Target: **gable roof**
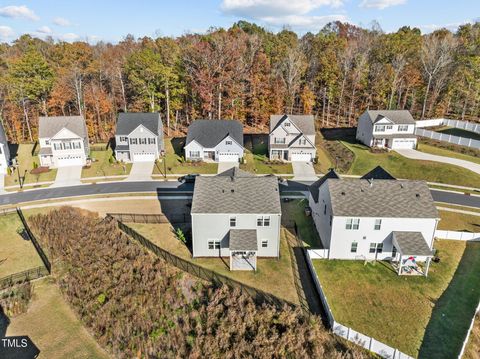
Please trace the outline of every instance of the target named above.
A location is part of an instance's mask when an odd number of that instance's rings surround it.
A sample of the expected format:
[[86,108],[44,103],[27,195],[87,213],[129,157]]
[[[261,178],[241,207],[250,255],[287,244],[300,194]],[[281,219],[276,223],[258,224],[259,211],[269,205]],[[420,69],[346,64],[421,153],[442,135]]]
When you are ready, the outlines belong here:
[[209,148],[213,148],[225,138],[229,136],[241,146],[243,147],[243,127],[241,123],[235,120],[195,120],[189,125],[186,143],[187,145],[194,140],[204,147]]
[[319,193],[319,189],[324,182],[328,179],[338,179],[340,178],[334,170],[335,169],[330,169],[325,175],[316,181],[311,185],[309,186],[309,190],[316,204],[318,201]]
[[239,251],[258,251],[257,230],[255,229],[230,229],[229,234],[229,249],[232,251],[238,250]]
[[314,116],[312,115],[270,115],[270,132],[271,132],[281,125],[284,120],[288,118],[303,134],[308,135],[315,135]]
[[360,178],[363,179],[369,179],[367,180],[374,179],[379,179],[377,180],[386,179],[390,179],[394,180],[395,178],[393,176],[380,166],[376,166],[375,168]]
[[220,213],[239,214],[243,213],[248,214],[281,214],[281,210],[278,181],[275,176],[257,176],[238,169],[226,171],[216,176],[198,176],[195,182],[191,211],[192,214]]
[[155,135],[159,136],[163,135],[163,126],[160,115],[159,113],[120,113],[117,120],[116,135],[122,135],[127,136],[139,126],[142,125],[150,131]]
[[7,161],[11,160],[10,159],[10,153],[8,145],[8,141],[6,135],[2,122],[0,120],[0,143],[4,144],[4,150]]
[[429,256],[433,255],[433,251],[429,247],[426,241],[421,232],[411,232],[393,231],[393,243],[401,255],[410,255],[425,256]]
[[379,121],[384,118],[386,118],[395,124],[415,124],[415,121],[411,114],[408,110],[368,110],[366,111],[372,123],[375,123]]
[[64,128],[69,129],[68,130],[82,138],[88,138],[87,131],[85,120],[83,116],[59,116],[45,117],[41,116],[39,119],[39,138],[51,138],[61,131]]

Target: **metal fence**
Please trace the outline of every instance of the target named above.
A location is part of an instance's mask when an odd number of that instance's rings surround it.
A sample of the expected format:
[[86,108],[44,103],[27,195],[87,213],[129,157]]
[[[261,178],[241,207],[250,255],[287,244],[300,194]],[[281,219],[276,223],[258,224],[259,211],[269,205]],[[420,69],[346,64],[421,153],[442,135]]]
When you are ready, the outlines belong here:
[[416,128],[415,133],[416,135],[429,138],[440,141],[448,142],[457,145],[478,149],[480,149],[480,140],[470,139],[472,138],[461,137],[443,133],[427,130],[420,128]]
[[107,213],[107,215],[121,222],[128,223],[148,223],[159,224],[164,223],[181,224],[190,222],[190,214],[186,213],[182,213],[174,214],[166,216],[165,214],[146,214],[124,213]]
[[47,276],[50,274],[46,267],[40,266],[35,268],[29,269],[21,272],[15,273],[5,277],[0,278],[0,290],[10,287],[14,285],[22,283],[39,278]]
[[[118,228],[137,241],[146,248],[151,251],[159,257],[181,270],[189,273],[201,279],[208,281],[217,286],[226,285],[233,289],[238,289],[243,293],[247,293],[258,303],[265,303],[273,305],[279,308],[283,308],[286,305],[292,308],[299,307],[295,304],[255,288],[243,284],[235,280],[219,274],[213,271],[197,265],[189,261],[172,254],[154,244],[137,232],[120,221],[117,220]],[[113,217],[107,215],[107,218],[116,219]]]

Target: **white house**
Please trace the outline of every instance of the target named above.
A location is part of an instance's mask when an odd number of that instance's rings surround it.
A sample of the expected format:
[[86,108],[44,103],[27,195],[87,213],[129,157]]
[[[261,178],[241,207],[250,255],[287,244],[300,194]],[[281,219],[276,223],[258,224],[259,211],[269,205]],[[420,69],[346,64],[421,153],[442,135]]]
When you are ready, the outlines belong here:
[[359,117],[356,135],[357,140],[370,147],[375,147],[393,149],[412,149],[416,148],[417,140],[415,133],[415,121],[408,110],[367,110]]
[[195,120],[189,127],[186,142],[184,149],[186,160],[197,160],[221,162],[237,162],[244,156],[243,137],[243,128],[240,122],[232,120]]
[[7,138],[2,124],[0,121],[0,176],[6,175],[8,167],[10,163],[10,155]]
[[61,167],[85,165],[89,152],[88,135],[85,120],[82,116],[61,116],[57,117],[39,117],[39,143],[40,147],[39,158],[41,166],[55,168]]
[[329,259],[374,260],[389,260],[396,263],[400,274],[407,274],[410,269],[416,273],[424,273],[414,264],[427,261],[427,269],[432,254],[434,234],[440,218],[427,185],[424,181],[396,180],[381,168],[377,168],[360,179],[340,178],[333,170],[311,185],[309,200],[313,220]]
[[269,147],[269,158],[273,160],[292,161],[302,161],[311,162],[316,156],[314,115],[271,115],[270,120]]
[[281,209],[278,182],[277,178],[273,176],[257,176],[234,167],[216,176],[200,176],[196,179],[191,211],[192,225],[193,257],[229,257],[231,270],[255,270],[257,257],[278,257],[280,248]]

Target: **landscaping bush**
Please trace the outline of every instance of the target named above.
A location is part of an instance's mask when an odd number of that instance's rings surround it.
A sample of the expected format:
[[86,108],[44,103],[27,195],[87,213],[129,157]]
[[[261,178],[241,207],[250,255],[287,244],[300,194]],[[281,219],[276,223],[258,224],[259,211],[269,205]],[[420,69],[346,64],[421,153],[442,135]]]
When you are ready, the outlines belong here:
[[258,306],[249,295],[224,287],[218,288],[197,279],[179,270],[151,254],[118,230],[114,220],[99,220],[97,216],[77,209],[65,207],[45,215],[38,215],[31,218],[32,227],[47,248],[55,264],[55,275],[62,291],[81,319],[94,334],[100,344],[107,349],[117,358],[241,358],[245,357],[268,358],[362,358],[368,355],[339,341],[323,328],[318,317],[305,317],[300,311],[286,307],[281,310],[271,305]]
[[355,158],[354,153],[347,148],[341,143],[335,140],[331,141],[323,141],[323,146],[328,152],[333,161],[333,164],[336,164],[338,171],[342,173],[347,173],[352,165]]
[[9,317],[13,317],[26,312],[33,293],[33,287],[29,281],[24,283],[18,284],[0,293],[0,312],[2,312]]

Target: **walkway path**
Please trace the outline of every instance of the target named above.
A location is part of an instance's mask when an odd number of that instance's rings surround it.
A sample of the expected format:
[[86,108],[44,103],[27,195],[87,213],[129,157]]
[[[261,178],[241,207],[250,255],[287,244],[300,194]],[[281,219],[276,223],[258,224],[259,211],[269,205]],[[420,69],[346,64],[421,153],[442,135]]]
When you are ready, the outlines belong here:
[[403,156],[411,159],[432,161],[450,164],[462,167],[472,171],[480,175],[480,165],[473,162],[458,159],[449,157],[434,155],[426,153],[411,149],[398,149],[394,150]]

